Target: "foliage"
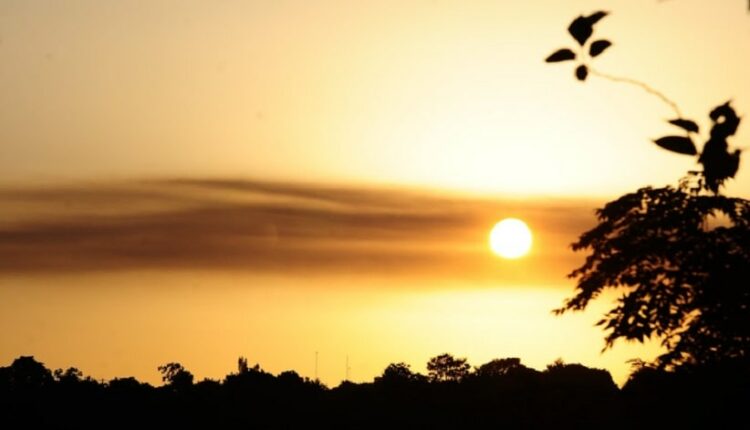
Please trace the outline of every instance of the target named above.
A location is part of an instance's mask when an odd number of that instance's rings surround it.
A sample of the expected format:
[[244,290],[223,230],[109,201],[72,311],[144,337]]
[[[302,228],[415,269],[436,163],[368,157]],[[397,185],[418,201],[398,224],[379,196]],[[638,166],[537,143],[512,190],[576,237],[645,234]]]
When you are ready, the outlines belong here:
[[[704,170],[689,172],[678,187],[644,188],[616,199],[597,211],[598,225],[584,234],[572,245],[573,249],[590,251],[585,263],[568,275],[577,281],[576,294],[555,313],[583,309],[606,289],[626,290],[612,309],[598,322],[607,332],[605,350],[619,338],[642,341],[653,336],[659,337],[667,351],[656,360],[656,366],[663,368],[706,366],[729,362],[749,364],[750,358],[750,215],[750,201],[722,196],[718,193],[726,180],[735,176],[739,167],[740,149],[730,151],[728,138],[735,135],[741,120],[729,102],[713,108],[709,115],[712,124],[709,137],[700,152],[694,142],[699,137],[700,127],[695,121],[683,118],[677,105],[660,93],[642,82],[628,78],[620,78],[596,72],[598,76],[614,81],[634,84],[657,96],[674,108],[679,117],[668,122],[682,130],[685,135],[670,135],[654,140],[658,146],[675,153],[696,156]],[[568,30],[582,46],[591,34],[588,23],[597,22],[590,17],[604,17],[606,13],[598,12],[588,17],[577,17]],[[558,52],[547,58],[547,62],[570,60]]]
[[[74,428],[79,429],[122,428],[168,428],[199,429],[246,428],[279,429],[302,428],[360,429],[407,428],[450,429],[461,428],[520,428],[533,429],[564,428],[588,429],[609,428],[633,428],[655,418],[671,428],[728,428],[733,419],[745,418],[746,405],[750,398],[750,371],[724,367],[718,372],[676,375],[645,367],[632,376],[624,390],[617,389],[608,371],[557,361],[541,372],[523,366],[517,358],[493,359],[458,381],[430,383],[424,375],[411,371],[407,363],[393,363],[373,382],[357,383],[347,382],[330,389],[293,371],[283,372],[275,376],[255,366],[239,373],[232,371],[222,380],[204,380],[178,390],[171,386],[154,387],[129,377],[98,382],[76,370],[54,372],[71,378],[53,379],[49,370],[31,357],[21,357],[8,367],[0,367],[0,428]],[[175,362],[160,367],[179,375],[184,369]]]
[[470,366],[465,358],[456,358],[449,354],[442,354],[432,358],[427,362],[428,375],[430,379],[435,382],[459,381],[469,375]]
[[392,363],[388,365],[381,376],[375,378],[375,382],[386,383],[403,383],[416,381],[420,381],[424,379],[423,375],[413,372],[408,364],[401,362],[397,363]]
[[495,359],[476,368],[474,374],[480,377],[497,377],[506,375],[516,370],[526,368],[521,363],[520,358],[504,358],[502,359]]
[[76,383],[82,380],[83,376],[82,372],[78,369],[74,367],[70,367],[64,371],[61,369],[57,369],[53,372],[55,380],[60,381],[58,382]]
[[46,368],[43,364],[37,361],[31,356],[21,356],[13,361],[9,369],[9,378],[11,383],[19,388],[30,389],[39,389],[49,385],[54,381],[51,371]]
[[238,359],[238,373],[241,374],[247,373],[249,370],[248,361],[246,357],[240,356]]
[[546,58],[546,62],[553,63],[581,59],[575,71],[575,75],[579,81],[585,81],[589,73],[589,68],[586,63],[586,58],[593,58],[598,56],[611,46],[612,44],[609,40],[601,39],[594,41],[590,45],[586,45],[593,33],[593,26],[604,17],[608,15],[608,12],[603,11],[599,11],[587,16],[581,15],[572,22],[568,28],[569,34],[575,39],[579,46],[578,53],[569,48],[563,48],[559,49]]
[[[700,195],[683,188],[643,188],[609,203],[596,212],[600,224],[583,234],[573,246],[574,250],[591,250],[586,262],[569,275],[577,280],[577,294],[556,312],[583,309],[606,288],[623,288],[627,291],[599,323],[608,331],[606,342],[609,347],[618,338],[643,340],[654,335],[661,337],[669,352],[659,358],[660,365],[703,364],[724,359],[746,359],[750,348],[750,270],[750,201],[718,195]],[[715,226],[708,218],[720,214],[728,218],[729,225]]]
[[739,168],[740,149],[735,149],[730,155],[728,148],[727,138],[734,135],[740,123],[740,119],[728,102],[711,110],[710,117],[714,124],[711,129],[710,138],[706,143],[698,161],[704,166],[703,175],[705,180],[704,188],[718,194],[719,188],[727,178],[733,178]]
[[193,384],[194,376],[180,364],[175,362],[171,362],[158,367],[159,372],[162,374],[162,380],[171,386],[176,389],[181,389]]
[[[657,96],[674,108],[679,117],[668,122],[684,131],[685,135],[670,135],[654,140],[657,145],[667,150],[684,155],[698,156],[698,161],[703,167],[700,187],[717,194],[726,179],[733,178],[737,172],[739,165],[741,150],[737,149],[730,151],[727,139],[735,134],[740,123],[741,119],[731,106],[731,102],[727,102],[714,108],[709,114],[712,124],[709,138],[704,145],[702,152],[698,152],[694,139],[699,137],[699,126],[695,121],[683,118],[676,104],[657,91],[642,82],[628,78],[623,78],[595,72],[598,76],[613,81],[634,84]],[[568,28],[569,32],[579,44],[581,52],[577,54],[568,48],[559,49],[545,59],[546,63],[554,63],[573,60],[586,57],[586,44],[593,33],[593,26],[610,13],[603,11],[599,11],[587,16],[580,16],[574,19]],[[588,55],[592,58],[597,56],[612,45],[610,41],[602,39],[589,44]],[[591,70],[583,60],[576,70],[576,77],[581,81],[585,81]]]
[[604,395],[616,393],[617,387],[610,374],[606,370],[600,369],[592,369],[577,363],[565,363],[560,359],[547,366],[544,374],[544,378],[547,383],[553,386],[560,387],[565,387],[569,392],[578,391],[582,391],[595,392],[599,395]]
[[730,153],[727,139],[735,134],[741,120],[731,106],[729,101],[711,110],[709,117],[713,123],[710,133],[710,137],[703,147],[703,151],[699,155],[692,136],[699,134],[699,126],[695,121],[679,118],[668,122],[680,128],[685,132],[685,136],[676,136],[672,135],[663,137],[654,141],[658,145],[663,148],[680,154],[691,155],[698,155],[698,162],[703,165],[703,170],[698,178],[698,185],[695,192],[702,188],[716,194],[726,179],[733,178],[738,170],[741,150],[737,149]]

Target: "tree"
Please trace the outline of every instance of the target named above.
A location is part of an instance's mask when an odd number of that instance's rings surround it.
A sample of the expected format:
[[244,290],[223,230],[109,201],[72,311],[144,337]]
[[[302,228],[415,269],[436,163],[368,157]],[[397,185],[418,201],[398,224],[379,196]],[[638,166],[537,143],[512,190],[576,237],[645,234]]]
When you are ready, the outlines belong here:
[[10,383],[17,388],[26,389],[38,389],[46,387],[53,383],[54,379],[51,371],[45,367],[43,363],[36,361],[33,356],[21,356],[14,360],[10,367]]
[[431,381],[436,382],[445,382],[450,381],[457,382],[468,376],[470,367],[465,358],[456,358],[451,355],[446,353],[432,358],[427,362],[428,375]]
[[385,368],[382,375],[375,378],[375,383],[400,383],[424,380],[424,375],[413,372],[408,364],[401,362],[397,363],[391,363]]
[[548,366],[543,373],[546,382],[551,386],[566,387],[566,395],[571,395],[573,390],[586,393],[587,395],[598,394],[612,394],[617,392],[617,387],[608,371],[601,369],[589,368],[580,364],[574,363],[569,364],[564,363],[562,359],[558,359]]
[[244,374],[248,372],[249,372],[249,370],[248,361],[246,357],[240,356],[238,359],[238,373],[240,374]]
[[83,376],[82,372],[78,369],[74,367],[70,367],[63,371],[63,369],[56,369],[53,373],[56,380],[62,383],[77,383],[83,380]]
[[163,382],[175,389],[183,389],[192,385],[194,378],[193,374],[185,369],[180,363],[172,362],[157,367],[160,373],[161,373]]
[[[673,107],[678,117],[668,122],[684,131],[684,135],[665,136],[654,141],[660,147],[679,154],[695,156],[704,170],[689,172],[677,187],[643,188],[612,201],[597,211],[598,225],[584,234],[572,245],[573,249],[590,251],[584,264],[569,274],[577,282],[575,296],[567,300],[555,313],[583,309],[606,289],[625,289],[615,306],[597,323],[607,330],[605,350],[620,338],[642,341],[652,336],[660,337],[667,352],[656,359],[656,365],[665,368],[735,362],[750,364],[750,201],[721,195],[720,190],[726,180],[733,177],[739,168],[740,150],[730,151],[728,140],[739,128],[740,118],[728,102],[711,110],[709,117],[712,122],[710,134],[700,153],[694,142],[700,129],[695,121],[683,118],[676,104],[659,92],[639,81],[611,76],[594,71],[595,75],[615,81],[634,84],[652,93]],[[593,25],[607,14],[598,12],[575,19],[568,29],[586,55],[585,44],[593,32]],[[547,63],[574,60],[582,55],[564,47],[547,58]],[[601,53],[592,43],[588,52],[592,58]],[[586,79],[577,73],[578,80]]]
[[519,369],[527,369],[521,362],[520,358],[503,358],[501,359],[494,359],[489,362],[482,365],[475,369],[475,375],[482,377],[494,377],[503,376]]
[[[654,335],[661,337],[668,352],[657,359],[661,366],[714,363],[727,359],[747,359],[750,351],[750,230],[750,201],[718,195],[702,195],[682,188],[643,188],[609,203],[597,211],[599,223],[595,228],[583,234],[573,246],[575,250],[591,250],[583,265],[570,274],[577,282],[577,294],[566,302],[557,312],[583,309],[606,288],[625,288],[626,292],[598,323],[608,330],[606,341],[608,348],[619,338],[642,341]],[[723,213],[729,220],[728,226],[713,226],[708,217]]]

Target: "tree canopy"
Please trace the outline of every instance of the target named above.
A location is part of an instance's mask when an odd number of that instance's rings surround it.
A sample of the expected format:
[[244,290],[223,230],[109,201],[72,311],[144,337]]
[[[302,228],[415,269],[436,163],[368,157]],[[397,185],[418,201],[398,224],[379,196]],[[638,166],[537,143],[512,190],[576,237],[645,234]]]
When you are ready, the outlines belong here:
[[[607,332],[605,350],[620,338],[642,341],[653,336],[659,337],[667,352],[658,357],[655,364],[664,368],[707,366],[730,362],[747,365],[750,352],[750,201],[721,195],[720,189],[738,171],[741,149],[731,149],[728,139],[736,133],[741,121],[729,101],[710,110],[711,127],[709,137],[700,151],[695,142],[700,136],[700,127],[696,121],[684,118],[675,103],[643,82],[601,73],[582,62],[575,75],[582,82],[589,73],[613,81],[633,84],[655,95],[674,109],[679,118],[667,121],[682,131],[685,135],[668,135],[653,141],[662,148],[678,154],[696,156],[703,170],[689,172],[677,187],[643,188],[620,197],[597,210],[598,225],[583,234],[572,246],[574,250],[589,252],[583,265],[568,275],[577,281],[576,292],[556,313],[584,309],[607,288],[623,291],[615,306],[598,322]],[[578,53],[564,47],[546,58],[548,64],[595,57],[612,44],[607,41],[599,41],[602,49],[595,49],[596,42],[586,45],[593,32],[593,26],[609,14],[601,11],[574,19],[567,30],[580,46]]]
[[446,382],[447,381],[459,381],[464,378],[469,374],[470,366],[465,358],[456,358],[451,355],[446,353],[432,358],[428,361],[427,365],[428,375],[432,381]]
[[[597,211],[598,225],[584,234],[573,245],[573,249],[590,251],[584,264],[569,275],[577,280],[576,293],[558,312],[583,309],[606,288],[617,288],[626,290],[615,306],[599,322],[607,331],[606,342],[609,347],[618,337],[641,341],[654,335],[661,337],[668,352],[657,359],[661,366],[714,363],[727,359],[746,359],[750,346],[750,248],[750,201],[718,195],[700,195],[682,187],[643,188],[607,204]],[[721,220],[727,225],[717,225]]]

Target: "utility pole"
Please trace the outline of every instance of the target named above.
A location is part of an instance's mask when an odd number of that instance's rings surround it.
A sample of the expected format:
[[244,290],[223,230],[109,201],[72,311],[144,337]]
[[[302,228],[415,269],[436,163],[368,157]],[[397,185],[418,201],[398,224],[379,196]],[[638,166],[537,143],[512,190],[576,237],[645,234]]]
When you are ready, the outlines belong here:
[[315,351],[315,381],[318,381],[318,351]]

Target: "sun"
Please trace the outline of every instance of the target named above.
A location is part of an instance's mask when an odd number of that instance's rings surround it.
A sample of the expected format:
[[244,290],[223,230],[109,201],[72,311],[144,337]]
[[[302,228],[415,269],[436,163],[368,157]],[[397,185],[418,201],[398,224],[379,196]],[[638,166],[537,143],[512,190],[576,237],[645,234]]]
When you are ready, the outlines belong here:
[[490,232],[489,239],[489,243],[490,247],[495,254],[507,259],[517,259],[527,254],[531,248],[532,242],[532,235],[530,230],[526,223],[519,219],[513,218],[506,218],[497,223]]

